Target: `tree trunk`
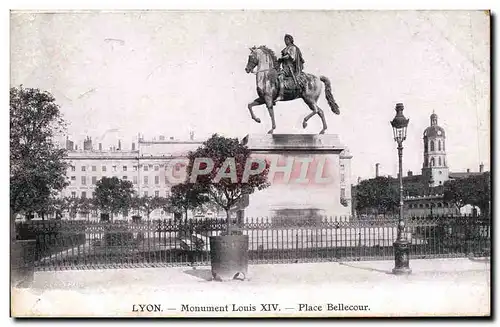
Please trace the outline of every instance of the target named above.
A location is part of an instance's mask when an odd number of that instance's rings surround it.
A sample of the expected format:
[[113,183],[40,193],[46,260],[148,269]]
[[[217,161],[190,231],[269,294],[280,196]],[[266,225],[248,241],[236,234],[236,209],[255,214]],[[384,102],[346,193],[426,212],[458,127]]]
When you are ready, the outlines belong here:
[[17,232],[16,228],[15,221],[16,214],[11,210],[10,211],[10,230],[11,244],[16,241]]
[[231,226],[230,211],[231,210],[227,209],[224,208],[225,212],[226,210],[227,226],[227,234],[230,235],[231,235]]

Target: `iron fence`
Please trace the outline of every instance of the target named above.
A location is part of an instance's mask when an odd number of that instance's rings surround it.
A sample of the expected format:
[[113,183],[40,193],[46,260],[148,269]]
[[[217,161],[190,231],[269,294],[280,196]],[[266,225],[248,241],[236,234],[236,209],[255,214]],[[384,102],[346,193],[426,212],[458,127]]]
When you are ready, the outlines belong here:
[[[35,268],[39,270],[144,267],[190,265],[210,265],[209,237],[222,234],[226,229],[226,220],[199,219],[194,220],[163,220],[132,222],[127,221],[105,222],[70,221],[32,221],[21,224],[18,229],[22,238],[36,239]],[[392,218],[359,220],[348,217],[321,217],[313,221],[302,222],[262,218],[247,218],[238,225],[241,232],[249,236],[249,263],[270,263],[394,259],[393,244],[397,235],[397,220]],[[404,234],[411,243],[410,254],[412,258],[465,257],[472,255],[489,255],[491,226],[490,221],[471,216],[408,218]]]

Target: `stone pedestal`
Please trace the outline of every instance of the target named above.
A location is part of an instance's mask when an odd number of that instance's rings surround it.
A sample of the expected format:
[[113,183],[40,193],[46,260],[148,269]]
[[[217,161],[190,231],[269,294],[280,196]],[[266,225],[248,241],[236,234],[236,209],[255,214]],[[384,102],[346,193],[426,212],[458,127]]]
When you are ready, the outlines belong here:
[[338,135],[282,134],[267,134],[263,135],[249,135],[242,140],[252,152],[252,157],[267,160],[271,165],[268,179],[271,185],[267,188],[250,195],[249,204],[245,211],[245,217],[250,218],[265,217],[272,218],[274,223],[281,219],[288,220],[319,220],[325,216],[349,216],[351,212],[350,206],[346,206],[341,203],[341,154],[346,148],[340,141]]

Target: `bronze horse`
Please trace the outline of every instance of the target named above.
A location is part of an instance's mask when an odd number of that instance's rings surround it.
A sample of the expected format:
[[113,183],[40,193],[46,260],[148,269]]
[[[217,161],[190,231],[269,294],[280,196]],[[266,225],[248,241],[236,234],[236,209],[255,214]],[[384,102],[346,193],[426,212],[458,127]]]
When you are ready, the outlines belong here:
[[[273,51],[264,46],[250,48],[250,53],[245,71],[250,74],[256,66],[256,82],[258,98],[248,104],[248,108],[250,112],[252,119],[258,123],[262,122],[259,118],[255,116],[252,107],[265,104],[271,117],[272,129],[267,132],[271,135],[276,127],[273,107],[279,92],[278,72],[279,68],[279,63]],[[318,77],[311,74],[303,74],[305,80],[301,89],[286,89],[284,95],[284,101],[294,100],[300,98],[308,105],[312,112],[305,117],[303,121],[303,128],[307,128],[307,121],[317,113],[322,121],[323,127],[319,134],[324,134],[327,126],[323,111],[317,104],[317,102],[322,90],[322,85],[320,81],[325,84],[325,97],[332,111],[336,114],[340,114],[339,107],[335,101],[331,91],[331,85],[330,81],[327,77],[323,76]]]

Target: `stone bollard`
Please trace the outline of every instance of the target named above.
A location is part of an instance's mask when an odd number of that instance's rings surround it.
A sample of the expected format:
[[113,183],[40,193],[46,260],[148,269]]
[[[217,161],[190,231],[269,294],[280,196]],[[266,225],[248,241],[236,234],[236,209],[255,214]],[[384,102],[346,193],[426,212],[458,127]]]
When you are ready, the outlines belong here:
[[11,245],[11,285],[15,287],[30,287],[33,282],[34,278],[34,268],[35,254],[36,240],[15,240]]

